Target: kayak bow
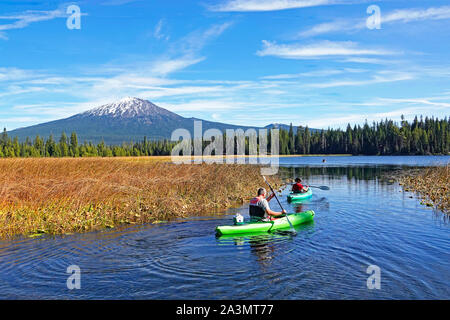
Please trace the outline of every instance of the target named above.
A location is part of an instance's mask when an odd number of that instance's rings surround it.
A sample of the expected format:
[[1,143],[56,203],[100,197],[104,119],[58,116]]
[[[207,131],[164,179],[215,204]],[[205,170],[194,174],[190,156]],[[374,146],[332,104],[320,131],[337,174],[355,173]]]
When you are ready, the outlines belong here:
[[[219,235],[242,234],[249,233],[267,232],[279,229],[285,229],[290,227],[289,223],[286,217],[282,217],[275,220],[264,222],[251,222],[238,225],[222,226],[216,226],[216,234]],[[289,214],[289,219],[293,226],[298,225],[311,221],[312,221],[315,214],[313,210],[309,210],[299,213]]]

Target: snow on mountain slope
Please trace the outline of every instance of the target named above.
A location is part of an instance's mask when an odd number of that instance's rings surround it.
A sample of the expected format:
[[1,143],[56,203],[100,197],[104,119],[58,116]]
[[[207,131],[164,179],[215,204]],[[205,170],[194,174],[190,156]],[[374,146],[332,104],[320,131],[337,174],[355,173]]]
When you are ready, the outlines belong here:
[[231,124],[215,122],[193,118],[186,118],[156,105],[146,100],[128,97],[113,103],[107,104],[67,118],[52,121],[18,129],[8,132],[12,137],[18,137],[20,141],[25,141],[27,137],[32,139],[38,135],[47,139],[51,134],[54,138],[60,137],[63,132],[67,134],[76,132],[80,141],[98,143],[102,141],[110,145],[119,145],[124,142],[141,141],[145,136],[149,139],[170,139],[175,130],[181,128],[188,130],[193,136],[194,132],[194,124],[195,120],[201,120],[203,131],[210,129],[217,129],[224,132],[228,129],[241,129],[245,130],[258,127],[235,126]]
[[113,103],[104,105],[85,112],[81,116],[94,116],[101,117],[106,116],[116,118],[124,118],[147,117],[167,117],[175,119],[182,117],[165,109],[159,107],[149,101],[136,98],[132,97],[127,97],[125,98]]

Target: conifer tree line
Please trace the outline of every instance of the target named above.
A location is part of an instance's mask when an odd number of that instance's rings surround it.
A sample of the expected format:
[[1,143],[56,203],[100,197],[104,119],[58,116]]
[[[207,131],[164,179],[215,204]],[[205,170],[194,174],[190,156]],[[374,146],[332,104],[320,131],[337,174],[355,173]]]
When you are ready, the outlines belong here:
[[5,129],[0,138],[0,158],[10,157],[116,157],[139,156],[164,155],[169,155],[173,147],[176,143],[167,140],[153,141],[149,141],[145,137],[143,141],[135,143],[124,143],[120,146],[112,145],[106,145],[104,141],[96,144],[86,141],[79,145],[77,135],[74,131],[69,138],[63,133],[57,142],[51,134],[46,140],[38,136],[33,140],[27,139],[23,142],[19,142],[17,137],[11,139]]
[[450,119],[445,118],[440,120],[433,117],[423,119],[422,115],[419,120],[417,116],[410,123],[401,115],[401,122],[397,123],[388,119],[377,122],[373,122],[370,126],[366,121],[364,125],[347,126],[346,130],[338,129],[333,129],[311,132],[308,128],[299,126],[295,133],[291,125],[289,131],[283,130],[280,134],[280,154],[342,154],[365,155],[416,155],[439,154],[447,155],[450,151]]
[[[348,125],[345,130],[339,129],[316,130],[312,131],[307,127],[298,126],[295,133],[291,123],[289,130],[280,129],[279,153],[283,155],[304,154],[342,154],[365,155],[406,155],[449,154],[450,150],[450,120],[444,119],[416,117],[410,122],[406,121],[402,115],[400,124],[388,119],[376,123],[352,126]],[[112,157],[170,155],[172,148],[179,143],[167,140],[149,140],[145,138],[139,142],[124,143],[120,145],[106,145],[103,141],[97,144],[86,141],[80,144],[75,131],[68,137],[64,132],[57,141],[52,135],[46,139],[37,136],[32,140],[28,138],[20,143],[17,137],[9,137],[5,128],[0,137],[0,158],[25,157]],[[248,153],[248,138],[246,144],[246,153]],[[268,150],[270,150],[270,133]],[[202,146],[209,145],[205,141]]]

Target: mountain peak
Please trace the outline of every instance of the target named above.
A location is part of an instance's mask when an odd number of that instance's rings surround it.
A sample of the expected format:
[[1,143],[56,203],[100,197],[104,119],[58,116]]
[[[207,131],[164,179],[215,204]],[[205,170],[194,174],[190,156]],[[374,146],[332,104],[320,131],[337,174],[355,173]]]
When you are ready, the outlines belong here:
[[149,101],[134,97],[125,97],[113,103],[107,104],[90,110],[82,114],[84,116],[109,117],[118,118],[152,117],[157,117],[164,116],[173,118],[179,116],[165,109],[159,107]]
[[[51,135],[58,137],[64,132],[68,133],[76,132],[80,141],[86,141],[97,143],[102,141],[110,145],[119,145],[125,142],[140,141],[145,137],[152,139],[170,139],[175,129],[184,128],[190,131],[190,135],[194,134],[194,124],[196,120],[202,121],[202,130],[218,129],[224,132],[228,129],[241,129],[246,130],[250,128],[259,129],[255,127],[238,126],[224,123],[212,122],[195,118],[186,118],[156,105],[149,101],[134,97],[126,97],[119,100],[64,119],[56,120],[8,132],[13,137],[18,137],[20,141],[24,141],[28,137],[38,136],[47,138]],[[283,128],[288,125],[277,125]]]
[[123,103],[136,102],[141,101],[145,101],[141,99],[134,97],[128,96],[126,97],[125,97],[119,100],[118,102]]

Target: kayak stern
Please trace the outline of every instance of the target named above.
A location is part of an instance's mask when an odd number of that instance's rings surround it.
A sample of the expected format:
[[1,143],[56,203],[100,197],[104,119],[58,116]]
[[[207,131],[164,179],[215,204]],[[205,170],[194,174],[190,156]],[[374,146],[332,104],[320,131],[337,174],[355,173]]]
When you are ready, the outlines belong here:
[[304,200],[308,199],[312,197],[312,191],[310,187],[307,192],[301,193],[292,193],[292,192],[287,196],[288,201],[293,201]]

